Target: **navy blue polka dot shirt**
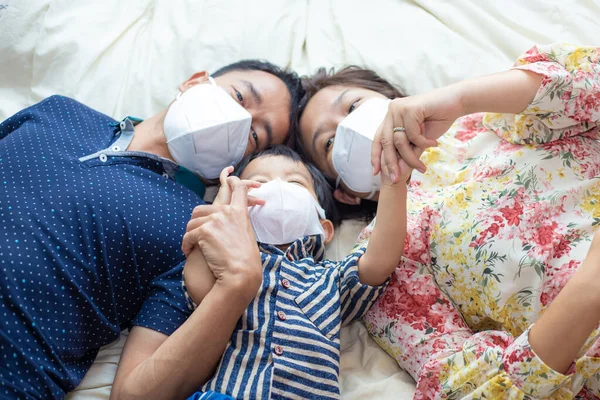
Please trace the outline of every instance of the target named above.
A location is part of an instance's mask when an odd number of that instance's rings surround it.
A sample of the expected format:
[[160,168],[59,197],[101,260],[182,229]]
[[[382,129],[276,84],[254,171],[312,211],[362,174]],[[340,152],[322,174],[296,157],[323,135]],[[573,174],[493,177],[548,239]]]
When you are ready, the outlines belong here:
[[199,196],[174,180],[178,168],[174,163],[153,155],[125,151],[133,135],[133,126],[130,120],[119,123],[69,98],[53,96],[17,114],[0,124],[0,398],[61,398],[78,384],[96,356],[98,348],[117,339],[121,330],[133,324],[146,327],[169,335],[183,323],[189,314],[181,285],[181,275],[184,257],[180,249],[181,240],[193,208],[203,202]]

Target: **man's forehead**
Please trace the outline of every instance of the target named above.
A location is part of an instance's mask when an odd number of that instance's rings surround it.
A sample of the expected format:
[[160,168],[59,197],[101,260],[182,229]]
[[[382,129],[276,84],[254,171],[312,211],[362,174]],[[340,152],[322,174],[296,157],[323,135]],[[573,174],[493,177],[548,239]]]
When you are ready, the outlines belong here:
[[256,85],[260,85],[262,87],[273,85],[278,87],[275,89],[281,89],[282,86],[285,87],[285,84],[276,76],[268,72],[257,70],[232,70],[224,73],[217,78],[223,78],[227,80],[234,80],[240,82],[245,80],[251,82]]

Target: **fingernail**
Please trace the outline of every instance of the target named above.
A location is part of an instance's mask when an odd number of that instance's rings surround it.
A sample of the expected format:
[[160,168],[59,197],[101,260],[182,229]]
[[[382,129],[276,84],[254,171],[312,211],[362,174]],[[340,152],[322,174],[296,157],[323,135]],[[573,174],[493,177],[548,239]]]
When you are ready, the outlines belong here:
[[396,176],[393,172],[390,176],[391,179],[394,184],[396,181]]
[[427,171],[426,170],[425,168],[420,168],[417,170],[423,174]]

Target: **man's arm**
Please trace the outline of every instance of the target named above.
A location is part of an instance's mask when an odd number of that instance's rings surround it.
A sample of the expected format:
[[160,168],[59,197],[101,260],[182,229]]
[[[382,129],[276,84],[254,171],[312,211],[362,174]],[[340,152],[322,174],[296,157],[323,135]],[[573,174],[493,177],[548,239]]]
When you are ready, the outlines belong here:
[[213,287],[187,321],[170,336],[145,328],[137,326],[133,328],[125,345],[111,394],[111,399],[130,399],[167,398],[180,399],[190,395],[209,379],[218,364],[238,320],[257,291],[248,289],[251,285],[246,282],[241,285],[225,285],[218,283]]
[[149,329],[138,327],[133,329],[126,344],[111,395],[111,399],[184,398],[194,392],[210,377],[223,353],[239,318],[258,291],[262,281],[262,263],[248,214],[247,186],[236,177],[228,177],[228,182],[233,189],[230,205],[203,206],[199,218],[199,225],[184,236],[184,245],[196,243],[200,248],[216,280],[215,284],[189,318],[169,337]]

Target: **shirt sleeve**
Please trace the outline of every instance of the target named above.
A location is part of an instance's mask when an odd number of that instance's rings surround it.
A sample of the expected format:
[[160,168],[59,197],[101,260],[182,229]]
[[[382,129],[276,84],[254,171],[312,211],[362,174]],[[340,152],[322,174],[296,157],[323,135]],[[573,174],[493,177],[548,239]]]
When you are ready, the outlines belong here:
[[381,286],[372,286],[361,283],[359,278],[358,269],[358,261],[362,256],[366,250],[366,246],[356,246],[354,251],[336,266],[339,270],[339,283],[341,310],[341,321],[343,326],[355,320],[362,318],[369,309],[382,294],[388,283],[387,279]]
[[[539,90],[530,105],[521,114],[503,114],[489,113],[485,115],[483,123],[500,137],[512,143],[527,144],[537,144],[546,143],[563,138],[578,135],[589,131],[600,123],[600,47],[579,47],[562,43],[556,43],[550,45],[533,47],[516,61],[514,68],[534,72],[543,76]],[[594,138],[598,137],[597,130]]]
[[148,328],[165,334],[170,335],[184,323],[191,313],[191,311],[188,307],[182,283],[184,261],[154,279],[149,286],[149,294],[142,307],[132,324]]
[[[573,365],[569,373],[564,375],[553,370],[535,354],[528,342],[529,328],[515,339],[509,332],[489,330],[477,333],[472,332],[455,306],[438,288],[427,268],[415,262],[404,260],[401,265],[392,276],[387,291],[365,316],[365,324],[376,342],[393,357],[403,369],[410,373],[417,382],[415,398],[478,398],[570,398],[579,391],[588,380],[600,372],[600,363],[593,353],[593,347]],[[589,343],[595,343],[597,332],[590,337]]]

